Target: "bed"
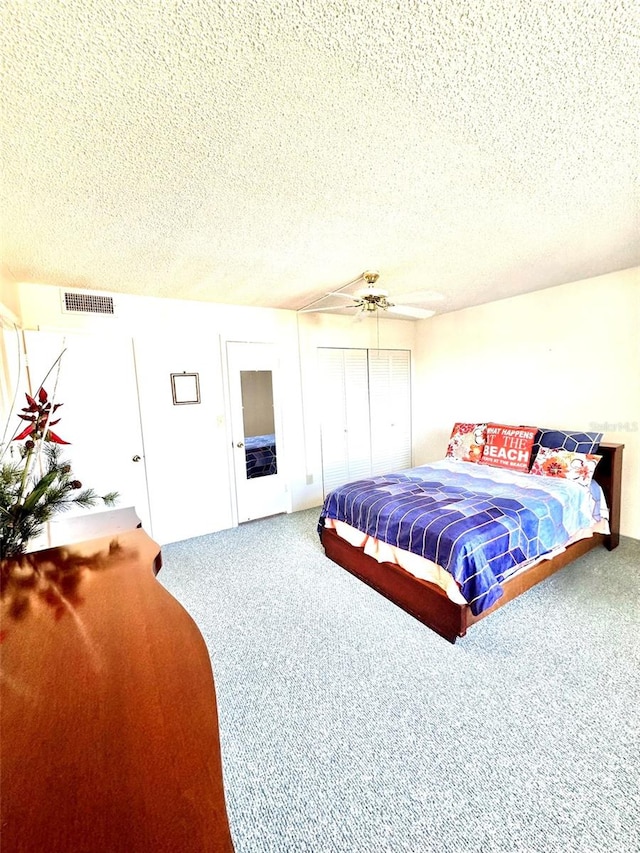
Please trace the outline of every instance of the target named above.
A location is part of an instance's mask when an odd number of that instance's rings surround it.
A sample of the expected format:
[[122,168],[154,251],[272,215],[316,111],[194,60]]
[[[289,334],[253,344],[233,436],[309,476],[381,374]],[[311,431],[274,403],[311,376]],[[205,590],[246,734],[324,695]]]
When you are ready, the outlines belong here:
[[272,475],[277,473],[277,468],[275,442],[275,434],[266,434],[264,435],[245,437],[246,469],[246,475],[248,479]]
[[[595,547],[615,548],[619,541],[620,505],[623,445],[596,442],[597,455],[587,455],[593,467],[587,480],[578,485],[561,477],[533,475],[535,461],[562,450],[548,450],[549,444],[558,444],[558,432],[531,430],[536,436],[519,471],[491,463],[490,454],[505,455],[504,450],[473,444],[462,457],[451,454],[433,464],[343,485],[326,496],[317,527],[327,556],[452,643],[466,634],[468,628]],[[478,430],[470,435],[471,442],[478,441]],[[541,435],[551,434],[546,444]],[[584,517],[588,504],[590,519]],[[488,462],[480,466],[483,455]]]

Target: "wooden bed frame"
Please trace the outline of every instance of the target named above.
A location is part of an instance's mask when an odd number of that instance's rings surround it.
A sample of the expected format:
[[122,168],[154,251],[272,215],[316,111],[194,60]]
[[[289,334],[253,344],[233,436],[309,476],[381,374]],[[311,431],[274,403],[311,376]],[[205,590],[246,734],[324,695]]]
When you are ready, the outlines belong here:
[[336,534],[334,530],[326,528],[321,531],[321,540],[327,556],[453,644],[458,637],[463,637],[470,626],[484,618],[595,547],[603,545],[609,550],[613,550],[619,542],[622,459],[624,444],[601,444],[598,452],[602,457],[595,470],[594,478],[603,487],[610,513],[610,535],[595,534],[591,537],[577,541],[553,559],[543,561],[503,583],[504,594],[499,601],[479,615],[473,615],[469,606],[455,603],[449,599],[444,591],[434,584],[415,577],[397,565],[386,562],[380,563],[364,553],[363,549],[351,545]]

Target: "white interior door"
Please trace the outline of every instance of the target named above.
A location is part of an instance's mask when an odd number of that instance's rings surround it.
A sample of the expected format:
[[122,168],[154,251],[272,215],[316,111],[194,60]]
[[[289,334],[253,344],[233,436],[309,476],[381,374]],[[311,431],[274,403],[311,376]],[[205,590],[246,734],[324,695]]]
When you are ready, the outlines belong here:
[[371,456],[367,349],[318,348],[320,374],[324,389],[324,403],[321,416],[321,435],[323,486],[325,494],[343,483],[370,476]]
[[281,427],[279,374],[277,353],[273,344],[238,342],[227,342],[227,356],[231,421],[233,462],[238,522],[242,522],[288,511],[288,496],[284,471],[284,458]]
[[[75,477],[98,494],[117,491],[120,495],[117,507],[133,506],[145,530],[152,536],[132,339],[108,337],[94,334],[88,336],[70,333],[27,331],[25,336],[30,382],[34,393],[57,358],[64,349],[59,372],[54,370],[43,385],[51,398],[55,391],[55,400],[63,404],[56,414],[61,420],[54,430],[71,445],[63,448],[65,457],[70,460]],[[73,509],[59,518],[70,517],[104,510],[104,503],[92,509]]]

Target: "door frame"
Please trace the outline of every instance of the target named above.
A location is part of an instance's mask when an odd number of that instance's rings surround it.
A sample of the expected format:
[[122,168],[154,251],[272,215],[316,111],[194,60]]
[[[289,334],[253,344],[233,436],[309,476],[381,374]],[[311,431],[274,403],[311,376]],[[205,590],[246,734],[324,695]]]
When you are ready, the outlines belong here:
[[[247,521],[291,511],[291,496],[288,480],[283,435],[281,366],[279,347],[272,341],[246,341],[234,339],[221,339],[222,358],[225,380],[225,404],[227,428],[228,464],[232,488],[231,503],[233,526]],[[235,392],[232,386],[240,380],[238,372],[243,369],[272,370],[272,380],[275,438],[277,458],[277,474],[251,481],[254,493],[263,492],[265,504],[271,496],[274,502],[269,512],[251,513],[247,518],[242,506],[242,490],[249,480],[239,481],[238,472],[240,465],[237,459],[238,421],[241,415],[234,407]],[[235,347],[239,354],[242,347],[246,350],[241,359],[246,359],[246,367],[238,367],[230,350]],[[260,496],[255,496],[257,504]]]

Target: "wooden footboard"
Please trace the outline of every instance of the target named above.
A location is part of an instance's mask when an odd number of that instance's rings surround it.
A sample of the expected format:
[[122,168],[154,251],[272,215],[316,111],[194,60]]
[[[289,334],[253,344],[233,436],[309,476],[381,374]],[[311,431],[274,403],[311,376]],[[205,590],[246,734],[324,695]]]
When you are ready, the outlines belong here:
[[414,576],[395,564],[377,561],[339,537],[333,529],[324,528],[321,534],[321,541],[328,557],[452,643],[465,635],[468,628],[594,548],[604,545],[610,550],[616,547],[619,541],[620,501],[623,445],[602,444],[599,452],[603,457],[596,469],[596,479],[603,488],[610,511],[610,535],[596,534],[590,538],[579,540],[553,559],[545,560],[503,583],[503,597],[491,607],[478,616],[473,615],[468,605],[460,605],[450,600],[444,591],[437,586]]

